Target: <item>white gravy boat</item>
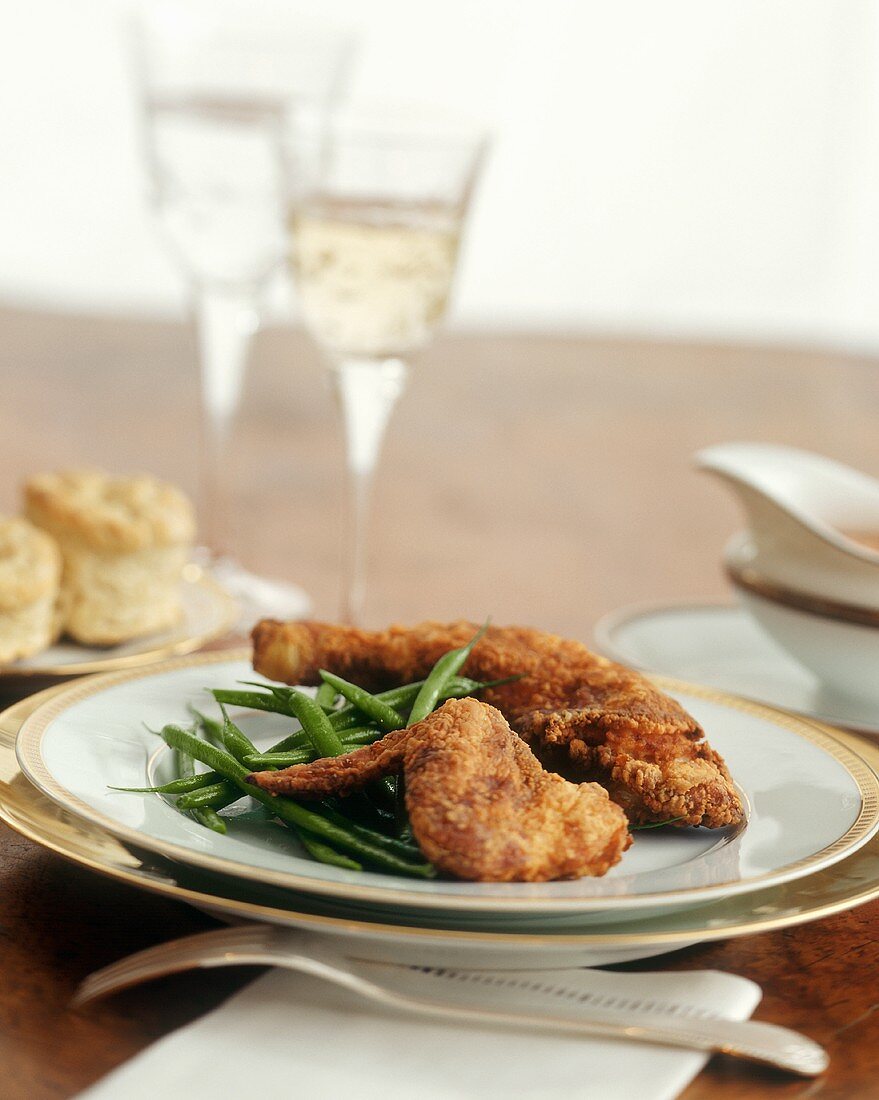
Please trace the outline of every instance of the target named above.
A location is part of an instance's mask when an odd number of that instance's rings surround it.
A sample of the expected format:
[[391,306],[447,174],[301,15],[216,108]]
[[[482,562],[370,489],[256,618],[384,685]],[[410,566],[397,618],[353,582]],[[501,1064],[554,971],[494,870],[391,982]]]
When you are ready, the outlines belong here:
[[[727,552],[726,566],[734,582],[790,605],[833,618],[879,626],[879,480],[816,454],[774,444],[730,443],[708,447],[695,455],[696,466],[719,477],[732,489],[746,513],[749,530],[747,537],[736,539]],[[875,537],[874,549],[852,535]]]

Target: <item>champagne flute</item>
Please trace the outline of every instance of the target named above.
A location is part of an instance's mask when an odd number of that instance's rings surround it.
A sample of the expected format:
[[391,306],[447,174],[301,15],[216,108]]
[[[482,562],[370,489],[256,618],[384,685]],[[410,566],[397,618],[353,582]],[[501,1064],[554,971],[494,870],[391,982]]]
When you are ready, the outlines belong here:
[[242,605],[242,625],[268,613],[291,618],[307,611],[308,600],[297,586],[257,577],[240,566],[230,555],[229,465],[230,435],[239,403],[251,340],[258,327],[265,292],[284,261],[283,189],[277,151],[291,102],[329,103],[338,95],[351,52],[351,38],[337,31],[300,23],[278,7],[152,0],[141,7],[134,25],[134,59],[139,82],[143,137],[152,206],[165,243],[189,284],[199,357],[202,401],[201,516],[202,537],[210,570]]
[[325,355],[342,415],[346,443],[347,495],[343,561],[342,620],[360,623],[365,599],[365,550],[369,501],[377,462],[391,413],[404,389],[412,356],[427,344],[446,313],[464,219],[484,150],[483,135],[470,126],[454,125],[414,113],[365,111],[352,108],[329,112],[295,111],[288,125],[285,146],[289,199],[290,261],[306,327]]

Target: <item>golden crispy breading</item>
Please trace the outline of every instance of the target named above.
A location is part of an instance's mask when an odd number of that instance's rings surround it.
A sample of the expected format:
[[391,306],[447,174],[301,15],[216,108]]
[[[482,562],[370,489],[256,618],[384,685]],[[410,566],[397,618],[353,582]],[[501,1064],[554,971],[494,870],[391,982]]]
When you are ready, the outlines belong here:
[[416,726],[388,734],[380,741],[340,757],[322,759],[282,771],[253,773],[249,780],[269,792],[307,797],[347,794],[383,776],[403,769],[407,804],[413,834],[425,855],[439,870],[459,878],[478,881],[541,881],[603,874],[618,861],[630,842],[626,816],[609,798],[605,790],[594,783],[574,784],[546,771],[496,708],[471,698],[449,701]]
[[[592,653],[583,644],[524,627],[490,627],[473,651],[463,671],[485,681],[520,674],[522,679],[486,691],[481,698],[498,708],[545,765],[574,779],[599,781],[635,824],[679,818],[677,824],[720,827],[741,822],[743,807],[722,758],[705,742],[703,730],[683,708],[637,673]],[[478,627],[470,622],[425,623],[413,628],[394,627],[376,633],[316,622],[286,623],[264,620],[254,629],[254,667],[266,677],[291,683],[316,683],[322,666],[376,691],[424,677],[441,653],[467,643]]]

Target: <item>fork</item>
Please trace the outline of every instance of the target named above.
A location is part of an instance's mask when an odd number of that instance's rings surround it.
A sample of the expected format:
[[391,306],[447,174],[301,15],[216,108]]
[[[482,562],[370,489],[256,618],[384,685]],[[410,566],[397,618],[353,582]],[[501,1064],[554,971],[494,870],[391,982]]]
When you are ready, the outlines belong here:
[[803,1076],[814,1076],[824,1071],[830,1060],[821,1046],[797,1032],[771,1024],[752,1021],[732,1021],[716,1017],[681,1018],[661,1009],[640,1009],[637,1013],[613,1011],[602,1018],[523,1014],[469,1006],[408,995],[387,988],[353,971],[342,956],[328,947],[324,941],[296,930],[261,924],[249,924],[192,935],[142,951],[89,975],[80,985],[71,1003],[76,1008],[142,982],[192,969],[239,965],[270,965],[305,973],[328,981],[386,1008],[438,1019],[464,1021],[491,1027],[549,1031],[589,1037],[606,1037],[730,1055],[760,1063],[769,1064]]

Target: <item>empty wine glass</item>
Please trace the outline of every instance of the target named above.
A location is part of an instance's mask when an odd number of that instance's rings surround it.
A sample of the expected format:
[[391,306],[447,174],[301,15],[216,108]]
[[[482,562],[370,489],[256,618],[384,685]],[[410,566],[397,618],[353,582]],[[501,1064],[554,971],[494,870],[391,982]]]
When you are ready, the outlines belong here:
[[430,340],[446,311],[457,260],[463,223],[484,148],[484,137],[475,128],[409,112],[348,109],[330,112],[295,111],[287,129],[285,146],[289,201],[290,261],[306,327],[326,356],[343,418],[347,461],[347,495],[342,612],[345,622],[360,622],[365,596],[365,542],[369,499],[375,468],[389,418],[404,388],[411,357]]
[[229,556],[229,436],[239,403],[251,338],[257,329],[266,289],[284,260],[284,218],[278,149],[285,118],[293,102],[330,103],[338,94],[351,52],[351,38],[337,31],[300,23],[277,6],[218,3],[165,3],[153,1],[141,7],[133,27],[134,56],[142,109],[142,125],[151,201],[163,238],[190,287],[200,364],[203,414],[201,477],[201,527],[211,571],[243,604],[242,622],[268,613],[293,617],[308,609],[305,594],[293,585],[258,578],[244,569]]

